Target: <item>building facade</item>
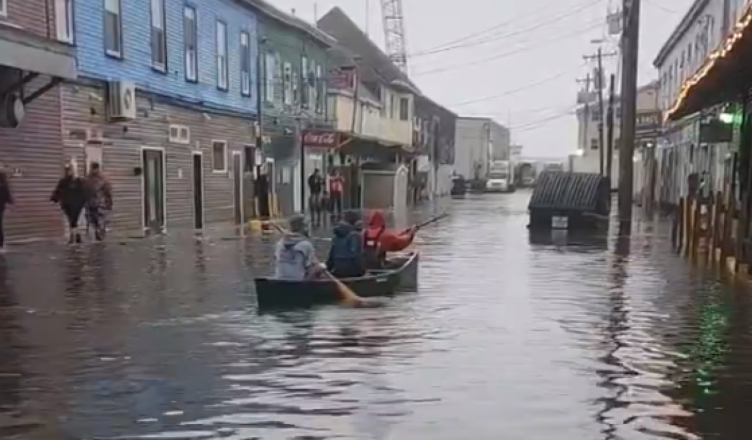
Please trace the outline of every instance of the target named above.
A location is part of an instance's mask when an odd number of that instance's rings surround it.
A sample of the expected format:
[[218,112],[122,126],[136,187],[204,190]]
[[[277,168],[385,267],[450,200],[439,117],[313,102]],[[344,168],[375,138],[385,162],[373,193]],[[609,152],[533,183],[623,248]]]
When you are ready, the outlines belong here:
[[63,236],[64,224],[57,208],[49,203],[49,197],[62,171],[63,155],[60,115],[60,82],[77,78],[77,71],[74,48],[66,40],[72,29],[59,25],[67,22],[66,17],[71,11],[63,1],[29,0],[0,0],[0,98],[3,104],[0,109],[0,160],[6,169],[15,201],[15,209],[5,214],[5,230],[7,238],[12,241]]
[[80,80],[67,82],[62,89],[62,129],[67,160],[76,165],[80,173],[86,172],[92,162],[99,162],[113,186],[114,200],[112,227],[117,230],[156,232],[175,226],[200,229],[211,223],[242,223],[246,218],[242,179],[252,178],[246,161],[255,156],[254,122],[257,116],[257,19],[255,11],[232,0],[209,0],[194,4],[175,0],[151,0],[147,3],[118,0],[82,0],[75,3],[72,43],[77,46]]
[[309,157],[306,164],[301,163],[301,131],[307,129],[327,129],[332,125],[327,116],[327,77],[329,69],[328,50],[334,42],[331,38],[308,23],[283,13],[268,5],[263,5],[262,9],[264,13],[259,16],[261,61],[262,69],[261,82],[263,91],[261,96],[263,141],[265,158],[270,165],[273,192],[277,195],[281,211],[286,214],[302,210],[307,196],[304,192],[304,168],[313,168],[322,165]]
[[[601,166],[601,147],[603,151],[604,171],[607,166],[607,145],[601,146],[600,141],[599,124],[602,118],[598,102],[592,95],[591,100],[578,108],[576,113],[578,124],[578,147],[577,154],[571,158],[571,170],[576,172],[599,173]],[[642,157],[642,151],[654,147],[658,140],[661,116],[658,104],[658,83],[653,82],[639,88],[636,100],[636,141],[635,152],[638,157]],[[617,96],[614,101],[613,153],[611,171],[611,189],[617,189],[619,180],[619,149],[620,145],[621,109]],[[604,119],[604,136],[606,143],[608,136]],[[636,187],[642,187],[636,183]]]
[[[666,115],[678,100],[683,91],[683,87],[706,63],[710,56],[733,30],[735,25],[749,4],[749,0],[695,0],[659,52],[653,63],[659,74],[659,108]],[[706,173],[708,182],[714,188],[721,188],[729,176],[728,169],[731,165],[730,144],[727,139],[701,138],[701,126],[710,119],[717,118],[723,109],[718,105],[674,119],[665,121],[656,156],[659,168],[657,199],[664,206],[675,207],[680,197],[688,193],[688,176],[697,173]]]

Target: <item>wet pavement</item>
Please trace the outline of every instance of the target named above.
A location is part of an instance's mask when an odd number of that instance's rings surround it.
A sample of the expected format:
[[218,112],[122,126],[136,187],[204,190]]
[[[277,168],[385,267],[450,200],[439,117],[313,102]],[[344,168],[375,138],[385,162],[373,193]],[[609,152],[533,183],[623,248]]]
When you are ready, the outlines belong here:
[[0,439],[347,439],[434,440],[747,439],[752,421],[746,411],[752,403],[752,304],[748,292],[729,289],[669,251],[667,225],[640,220],[631,241],[547,236],[530,238],[526,229],[528,192],[510,195],[469,196],[450,205],[451,216],[421,232],[418,246],[422,251],[420,291],[390,300],[385,308],[354,310],[337,307],[260,316],[256,313],[252,277],[269,273],[270,238],[210,237],[202,241],[175,238],[71,247],[49,245],[18,248],[0,261]]

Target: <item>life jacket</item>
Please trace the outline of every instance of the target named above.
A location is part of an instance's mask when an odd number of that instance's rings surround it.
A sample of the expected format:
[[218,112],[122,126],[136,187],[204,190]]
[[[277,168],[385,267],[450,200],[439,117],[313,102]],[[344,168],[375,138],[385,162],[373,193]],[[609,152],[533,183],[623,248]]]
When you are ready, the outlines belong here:
[[377,269],[382,267],[386,255],[381,249],[380,240],[386,229],[385,228],[381,228],[374,232],[372,229],[366,229],[363,234],[363,254],[364,260],[368,268],[372,268]]

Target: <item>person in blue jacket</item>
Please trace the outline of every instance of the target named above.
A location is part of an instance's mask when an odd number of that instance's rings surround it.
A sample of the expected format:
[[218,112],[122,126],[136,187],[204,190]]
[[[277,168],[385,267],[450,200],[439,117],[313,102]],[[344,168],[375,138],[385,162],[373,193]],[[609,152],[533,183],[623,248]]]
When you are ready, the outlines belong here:
[[346,211],[343,216],[343,220],[336,225],[333,230],[333,236],[327,262],[327,268],[336,278],[346,278],[363,276],[365,272],[363,257],[362,234],[362,227],[359,214],[355,211]]

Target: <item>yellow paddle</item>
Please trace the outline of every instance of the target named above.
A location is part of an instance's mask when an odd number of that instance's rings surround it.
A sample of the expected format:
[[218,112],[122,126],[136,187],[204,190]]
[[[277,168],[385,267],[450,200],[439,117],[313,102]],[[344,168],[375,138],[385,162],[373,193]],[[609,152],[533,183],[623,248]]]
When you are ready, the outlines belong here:
[[[334,276],[320,263],[316,261],[323,271],[324,275],[334,282],[339,292],[343,304],[352,307],[362,306],[366,304],[366,300],[360,297],[346,285]],[[271,221],[266,222],[271,225],[281,233],[286,233],[285,229],[276,223]]]

